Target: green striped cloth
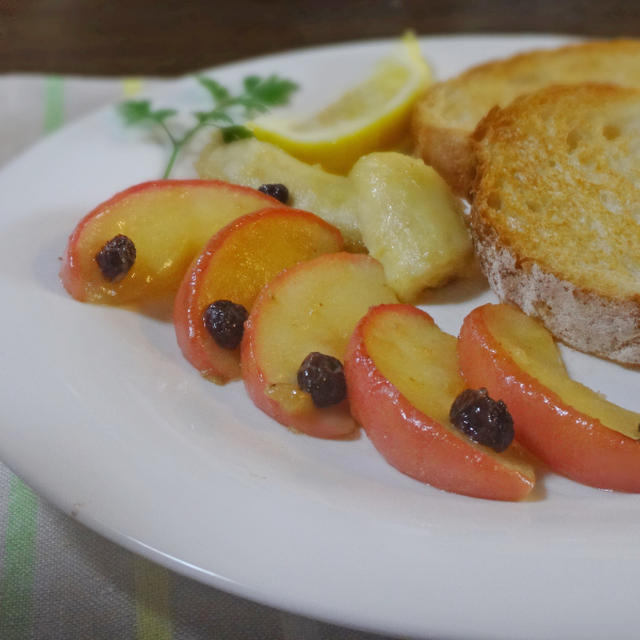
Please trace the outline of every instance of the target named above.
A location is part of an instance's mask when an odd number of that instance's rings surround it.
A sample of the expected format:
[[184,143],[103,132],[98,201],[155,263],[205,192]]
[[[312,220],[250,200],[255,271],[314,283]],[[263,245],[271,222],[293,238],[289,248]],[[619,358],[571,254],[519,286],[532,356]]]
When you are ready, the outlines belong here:
[[[118,547],[83,527],[42,500],[6,467],[0,464],[0,640],[203,640],[207,639],[372,640],[380,636],[353,631],[289,614],[235,597],[180,576]],[[54,131],[65,123],[108,102],[129,96],[160,81],[150,81],[8,75],[0,78],[0,165],[41,137]]]

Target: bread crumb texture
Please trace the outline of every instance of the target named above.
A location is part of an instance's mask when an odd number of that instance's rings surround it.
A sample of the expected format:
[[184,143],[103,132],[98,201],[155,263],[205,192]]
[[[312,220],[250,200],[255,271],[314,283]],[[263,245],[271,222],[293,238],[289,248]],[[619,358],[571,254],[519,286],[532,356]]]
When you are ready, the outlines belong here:
[[518,99],[506,109],[494,109],[479,126],[476,133],[478,177],[474,190],[472,217],[482,216],[498,233],[502,243],[512,248],[517,255],[533,260],[545,270],[566,278],[580,287],[623,298],[640,294],[640,91],[604,85],[582,85],[575,87],[553,87]]
[[[416,154],[440,173],[457,195],[468,198],[475,171],[469,138],[479,121],[495,106],[505,107],[517,97],[552,85],[590,82],[609,83],[640,88],[640,40],[618,39],[580,43],[549,50],[537,50],[494,61],[472,68],[458,76],[434,85],[416,105],[412,120],[412,133]],[[617,133],[615,127],[606,131],[615,137]]]
[[505,106],[517,97],[550,85],[595,82],[639,86],[640,82],[640,41],[629,39],[617,39],[574,44],[554,49],[527,52],[505,59],[493,61],[474,67],[454,78],[433,85],[419,104],[417,110],[426,120],[451,128],[465,129],[470,133],[482,117],[494,106]]

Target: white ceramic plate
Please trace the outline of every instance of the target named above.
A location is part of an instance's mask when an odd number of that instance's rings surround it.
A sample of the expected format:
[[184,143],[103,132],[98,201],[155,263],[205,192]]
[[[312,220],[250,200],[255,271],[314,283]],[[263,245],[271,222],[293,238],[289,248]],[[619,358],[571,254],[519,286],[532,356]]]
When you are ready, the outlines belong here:
[[[442,493],[399,474],[380,458],[365,438],[335,443],[292,434],[254,409],[239,382],[221,389],[204,381],[180,356],[171,325],[123,310],[80,304],[67,297],[56,277],[67,234],[86,211],[121,188],[159,175],[167,153],[151,137],[123,127],[110,107],[45,140],[0,173],[0,292],[3,334],[0,373],[0,456],[42,495],[105,536],[166,566],[225,590],[300,613],[381,632],[436,638],[637,638],[637,599],[640,588],[640,497],[596,491],[551,474],[541,479],[538,500],[517,504],[502,504]],[[237,83],[245,74],[276,72],[299,80],[302,88],[294,106],[301,109],[331,99],[389,49],[386,41],[283,54],[217,69],[214,75],[224,83]],[[430,37],[421,43],[439,78],[486,59],[537,46],[557,45],[559,37]],[[579,378],[629,408],[640,410],[637,373],[584,356],[568,354],[570,368]],[[444,328],[456,333],[465,312],[491,296],[482,286],[462,283],[437,296],[429,310]],[[156,96],[159,104],[199,108],[203,93],[192,79],[185,79]],[[193,174],[187,162],[178,174]]]

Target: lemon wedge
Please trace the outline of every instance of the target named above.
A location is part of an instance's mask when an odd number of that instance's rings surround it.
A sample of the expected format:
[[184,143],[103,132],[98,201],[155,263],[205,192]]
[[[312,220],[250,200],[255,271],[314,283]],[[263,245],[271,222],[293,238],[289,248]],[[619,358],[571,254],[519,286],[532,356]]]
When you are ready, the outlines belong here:
[[247,124],[257,138],[275,144],[297,158],[311,164],[319,164],[328,171],[343,174],[347,172],[359,157],[373,151],[393,148],[401,143],[407,134],[411,110],[414,103],[431,82],[431,71],[421,55],[418,42],[413,34],[406,34],[388,56],[379,61],[370,77],[346,92],[335,102],[316,114],[299,120],[288,119],[272,115],[262,116]]

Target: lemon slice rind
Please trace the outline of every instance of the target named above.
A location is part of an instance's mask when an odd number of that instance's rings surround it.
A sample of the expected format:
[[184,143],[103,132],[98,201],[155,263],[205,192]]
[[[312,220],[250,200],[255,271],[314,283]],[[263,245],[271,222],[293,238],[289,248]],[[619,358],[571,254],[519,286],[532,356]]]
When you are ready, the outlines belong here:
[[418,41],[413,34],[406,34],[389,55],[378,63],[373,72],[365,81],[344,93],[338,100],[316,114],[302,118],[294,119],[271,114],[258,118],[247,124],[257,138],[275,144],[301,160],[313,164],[321,164],[326,170],[338,173],[346,173],[360,156],[372,151],[392,148],[400,143],[407,134],[411,110],[414,102],[431,83],[431,74],[428,66],[421,55]]

